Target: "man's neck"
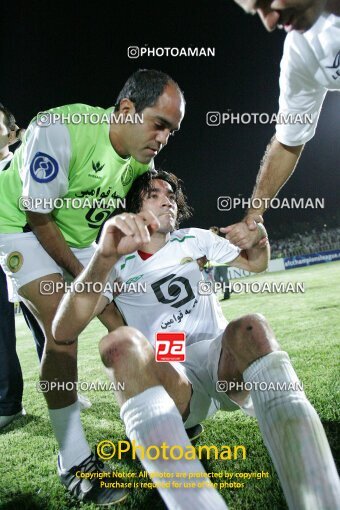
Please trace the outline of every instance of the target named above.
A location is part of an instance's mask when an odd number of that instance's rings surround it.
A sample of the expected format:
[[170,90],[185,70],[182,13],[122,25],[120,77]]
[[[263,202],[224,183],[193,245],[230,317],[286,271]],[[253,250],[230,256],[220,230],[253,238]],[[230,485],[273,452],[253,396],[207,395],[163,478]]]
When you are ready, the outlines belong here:
[[142,251],[148,253],[153,254],[160,250],[168,241],[170,237],[170,233],[166,233],[156,232],[152,234],[150,242],[145,244],[141,246],[140,251]]
[[112,123],[110,125],[109,136],[111,144],[118,155],[123,158],[128,158],[130,154],[127,154],[127,150],[122,142],[122,137],[120,131],[120,127],[118,124]]
[[4,147],[4,148],[0,150],[0,161],[4,159],[8,156],[10,152],[8,146]]

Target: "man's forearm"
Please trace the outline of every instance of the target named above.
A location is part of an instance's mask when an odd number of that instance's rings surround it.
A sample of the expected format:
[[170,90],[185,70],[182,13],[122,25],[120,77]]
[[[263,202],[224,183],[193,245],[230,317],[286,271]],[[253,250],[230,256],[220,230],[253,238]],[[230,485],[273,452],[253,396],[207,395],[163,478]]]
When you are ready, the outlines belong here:
[[248,260],[249,268],[250,272],[261,272],[267,269],[270,258],[270,250],[269,243],[264,247],[260,247],[257,245],[254,247],[244,251]]
[[57,264],[65,269],[73,276],[77,276],[82,271],[83,267],[82,265],[75,256],[67,244],[59,228],[49,214],[44,214],[28,212],[26,214],[30,226],[40,243],[49,255],[54,259]]
[[121,314],[113,302],[112,302],[106,306],[102,313],[100,313],[97,317],[108,330],[108,332],[113,331],[119,327],[126,325]]
[[[74,291],[67,293],[62,299],[53,322],[52,331],[56,342],[63,342],[74,339],[79,335],[91,320],[94,317],[103,312],[105,298],[97,291],[100,285],[95,288],[93,284],[98,283],[104,286],[108,278],[113,266],[118,259],[117,257],[102,257],[97,250],[89,264],[78,277],[74,283]],[[76,292],[77,288],[85,289],[81,292]]]
[[[293,172],[299,159],[299,157],[303,149],[303,145],[291,147],[281,144],[274,136],[267,148],[256,180],[256,184],[252,195],[252,199],[271,199],[275,197],[281,188],[289,178]],[[261,203],[261,207],[256,209],[252,207],[247,211],[247,215],[252,214],[263,214],[270,204]],[[259,200],[256,200],[255,205],[258,206]]]

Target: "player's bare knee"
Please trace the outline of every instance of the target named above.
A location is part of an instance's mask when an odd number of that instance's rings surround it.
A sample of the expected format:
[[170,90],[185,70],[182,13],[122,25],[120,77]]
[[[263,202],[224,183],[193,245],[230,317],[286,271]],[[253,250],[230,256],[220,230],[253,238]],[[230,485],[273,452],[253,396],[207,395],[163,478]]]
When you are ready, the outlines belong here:
[[234,320],[229,323],[225,331],[222,345],[231,352],[236,359],[240,358],[248,364],[252,362],[256,359],[269,353],[281,349],[269,324],[263,315],[259,314],[249,314]]
[[76,343],[77,342],[77,338],[71,339],[67,339],[59,338],[57,335],[57,337],[53,339],[53,340],[57,347],[58,346],[68,346]]
[[99,344],[99,350],[103,364],[109,368],[111,367],[115,368],[119,364],[132,360],[130,359],[140,357],[144,350],[148,350],[151,346],[142,334],[137,329],[126,326],[122,326],[102,338]]

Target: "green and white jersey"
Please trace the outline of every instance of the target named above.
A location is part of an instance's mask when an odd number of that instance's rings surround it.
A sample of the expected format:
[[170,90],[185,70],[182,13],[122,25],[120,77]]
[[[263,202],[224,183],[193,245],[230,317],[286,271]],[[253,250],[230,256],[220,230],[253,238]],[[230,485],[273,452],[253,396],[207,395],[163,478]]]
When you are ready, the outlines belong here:
[[[11,233],[22,232],[26,224],[26,215],[20,208],[20,203],[24,205],[34,212],[43,213],[51,213],[66,241],[71,247],[82,248],[89,246],[95,239],[102,224],[122,201],[136,178],[150,169],[154,164],[142,164],[131,158],[123,159],[114,151],[109,138],[109,120],[114,108],[105,109],[81,104],[73,104],[49,110],[48,115],[64,119],[89,119],[80,123],[56,121],[48,125],[39,123],[39,119],[33,119],[26,132],[23,143],[16,152],[9,168],[0,175],[1,198],[0,205],[0,233]],[[90,122],[94,117],[98,122]]]
[[207,284],[196,260],[205,255],[209,260],[220,263],[233,261],[239,254],[241,250],[227,240],[216,235],[209,231],[197,228],[190,228],[174,231],[166,245],[144,261],[137,252],[122,257],[115,265],[111,275],[112,280],[119,278],[124,284],[122,293],[115,297],[115,302],[125,319],[127,324],[136,328],[142,332],[153,346],[155,342],[155,334],[159,332],[186,332],[186,345],[203,340],[215,339],[224,330],[227,324],[216,296],[213,292],[207,292]]

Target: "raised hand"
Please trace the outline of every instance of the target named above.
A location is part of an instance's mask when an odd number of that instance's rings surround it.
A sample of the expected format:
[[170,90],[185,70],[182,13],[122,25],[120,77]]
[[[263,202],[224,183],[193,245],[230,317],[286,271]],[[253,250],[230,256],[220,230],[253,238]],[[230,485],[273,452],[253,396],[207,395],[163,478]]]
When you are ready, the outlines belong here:
[[159,222],[153,213],[149,211],[145,211],[137,214],[129,213],[124,213],[116,216],[107,221],[105,225],[98,245],[98,249],[102,256],[109,257],[116,256],[120,257],[127,254],[135,251],[150,241],[150,235],[159,228]]

